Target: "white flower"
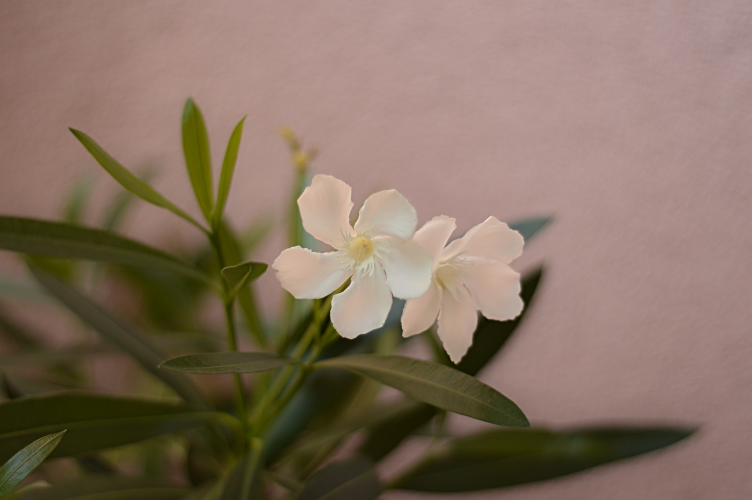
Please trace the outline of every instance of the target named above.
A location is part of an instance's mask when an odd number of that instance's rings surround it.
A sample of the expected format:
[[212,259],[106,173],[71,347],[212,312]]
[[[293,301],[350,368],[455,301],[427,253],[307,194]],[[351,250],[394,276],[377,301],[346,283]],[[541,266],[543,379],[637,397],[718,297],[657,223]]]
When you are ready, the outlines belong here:
[[524,305],[519,295],[521,289],[520,276],[509,267],[508,263],[521,255],[524,242],[521,235],[493,217],[472,228],[462,237],[445,246],[456,226],[455,219],[439,215],[425,224],[414,236],[414,240],[419,242],[433,255],[432,284],[424,295],[417,299],[407,301],[402,318],[403,336],[408,337],[429,329],[438,316],[438,334],[453,363],[458,363],[470,347],[477,324],[477,309],[487,318],[502,321],[511,319],[519,315]]
[[408,299],[420,297],[429,287],[431,280],[432,257],[424,247],[412,240],[417,224],[416,212],[410,203],[395,190],[381,191],[370,196],[360,210],[358,219],[353,229],[349,221],[352,207],[351,188],[342,181],[328,175],[316,175],[298,200],[303,226],[314,238],[331,246],[336,251],[325,253],[316,253],[298,246],[284,250],[272,265],[282,286],[299,300],[325,297],[340,287],[348,278],[352,277],[351,285],[332,299],[331,320],[338,334],[350,339],[384,325],[392,303],[392,296]]

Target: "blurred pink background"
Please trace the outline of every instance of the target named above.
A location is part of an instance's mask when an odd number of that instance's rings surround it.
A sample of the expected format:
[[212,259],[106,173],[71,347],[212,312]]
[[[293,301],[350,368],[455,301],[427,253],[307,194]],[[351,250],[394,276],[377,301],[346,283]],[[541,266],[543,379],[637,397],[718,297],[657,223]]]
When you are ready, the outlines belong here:
[[[555,213],[557,221],[532,243],[516,266],[523,271],[544,260],[548,271],[533,312],[499,361],[481,377],[516,401],[535,424],[564,428],[600,422],[701,425],[700,433],[679,445],[653,454],[547,483],[462,497],[475,499],[688,498],[744,499],[752,493],[752,432],[750,428],[752,219],[752,3],[727,0],[713,2],[481,1],[294,1],[198,2],[176,1],[0,1],[0,213],[56,219],[64,196],[84,172],[96,180],[94,207],[102,207],[119,189],[67,130],[68,125],[86,131],[128,168],[157,164],[161,172],[154,185],[173,202],[199,216],[183,166],[179,122],[185,98],[193,95],[206,116],[217,166],[234,124],[248,114],[228,211],[237,226],[282,209],[293,173],[278,129],[289,125],[320,152],[315,171],[334,175],[353,185],[356,207],[373,189],[396,188],[415,205],[422,223],[437,214],[454,215],[462,232],[492,214],[503,220]],[[127,234],[166,248],[201,237],[193,228],[166,212],[142,203],[126,225]],[[270,273],[262,282],[266,307],[272,308],[280,289]],[[267,244],[258,257],[270,262],[282,248],[282,237]],[[1,254],[0,265],[4,274],[23,273],[10,254]],[[387,499],[418,498],[394,492]]]

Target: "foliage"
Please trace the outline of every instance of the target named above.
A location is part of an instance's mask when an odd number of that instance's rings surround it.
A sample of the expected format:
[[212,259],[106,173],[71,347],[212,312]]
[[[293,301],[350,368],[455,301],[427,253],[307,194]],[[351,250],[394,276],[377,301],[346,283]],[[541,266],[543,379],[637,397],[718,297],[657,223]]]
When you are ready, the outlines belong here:
[[[204,221],[200,223],[149,185],[149,175],[134,175],[85,133],[70,129],[92,156],[126,191],[116,197],[96,228],[81,225],[92,187],[90,179],[75,186],[63,209],[62,222],[0,216],[0,248],[22,254],[33,280],[27,284],[3,278],[0,297],[5,302],[30,301],[41,311],[59,305],[97,335],[61,349],[47,349],[35,334],[0,306],[0,331],[11,352],[0,356],[6,400],[0,403],[0,461],[0,499],[85,498],[91,500],[126,498],[205,500],[243,500],[271,498],[375,500],[387,488],[444,493],[504,487],[557,477],[668,446],[692,434],[692,429],[634,426],[557,431],[533,427],[516,403],[474,377],[497,356],[528,315],[544,273],[540,267],[522,277],[523,313],[508,322],[480,318],[471,348],[458,364],[453,364],[439,344],[434,328],[408,340],[399,335],[399,301],[383,327],[349,341],[339,336],[329,318],[333,294],[316,300],[296,299],[286,292],[278,319],[261,316],[255,300],[257,280],[268,266],[250,259],[271,228],[270,218],[260,218],[242,233],[231,227],[224,214],[238,157],[245,117],[232,130],[215,193],[207,127],[198,106],[189,98],[183,112],[182,135],[186,167]],[[207,238],[204,246],[169,253],[118,234],[118,229],[136,198],[168,210],[197,228]],[[292,132],[284,131],[296,171],[286,228],[289,246],[312,247],[295,204],[309,181],[314,151],[305,150]],[[102,395],[87,370],[93,359],[118,352],[130,358],[136,371],[121,395]],[[393,479],[380,477],[376,466],[406,441],[429,438],[432,443],[425,455]],[[443,425],[448,411],[490,423],[489,429],[467,437],[448,434]],[[61,479],[52,462],[43,472],[53,485],[39,482],[14,490],[47,457],[74,463],[76,472]],[[540,216],[509,224],[529,243],[551,220]],[[135,312],[101,300],[103,288],[115,282],[122,296],[141,301]],[[197,313],[210,301],[221,302],[225,326],[203,325]],[[420,360],[397,355],[408,342],[425,341],[434,359]],[[404,393],[407,399],[385,402],[379,395],[383,384]],[[126,476],[121,462],[135,464],[137,478]],[[354,434],[362,437],[359,447],[343,447]],[[225,378],[233,391],[223,391]]]

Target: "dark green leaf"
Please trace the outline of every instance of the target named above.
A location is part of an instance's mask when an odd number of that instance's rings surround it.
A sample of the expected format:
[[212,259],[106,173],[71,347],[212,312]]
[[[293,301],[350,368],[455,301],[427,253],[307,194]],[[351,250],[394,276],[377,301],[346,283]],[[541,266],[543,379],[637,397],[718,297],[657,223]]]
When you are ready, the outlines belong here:
[[203,117],[199,109],[190,97],[185,104],[182,120],[182,140],[187,170],[199,205],[206,219],[211,222],[211,216],[213,204],[213,187],[211,160],[208,135]]
[[526,427],[530,425],[520,409],[510,400],[491,387],[460,371],[435,363],[398,356],[384,356],[369,354],[363,354],[330,359],[314,364],[315,368],[341,368],[368,377],[401,391],[411,397],[441,408],[494,424],[518,427]]
[[136,360],[145,368],[171,387],[183,398],[194,403],[202,403],[203,399],[191,383],[181,375],[169,371],[159,370],[158,366],[165,358],[145,337],[135,331],[133,327],[127,325],[116,319],[90,300],[59,280],[39,270],[32,267],[31,271],[40,283],[56,298],[83,321]]
[[539,429],[492,431],[456,440],[444,451],[426,458],[413,469],[395,481],[393,488],[435,492],[462,492],[504,487],[547,479],[573,473],[613,461],[641,454],[670,445],[691,435],[693,431],[685,429],[657,428],[606,428],[563,432],[553,432]]
[[26,367],[34,365],[45,364],[50,364],[83,359],[92,355],[112,351],[111,346],[100,344],[89,345],[85,344],[75,346],[58,348],[53,350],[29,349],[6,354],[0,355],[0,366],[22,366]]
[[216,207],[213,216],[214,227],[218,227],[222,217],[230,189],[231,184],[239,149],[245,116],[237,125],[233,131],[228,144],[223,162],[218,191]]
[[359,450],[374,461],[379,461],[389,454],[407,438],[431,420],[438,412],[437,407],[426,404],[416,404],[383,423],[372,427],[369,431],[367,437]]
[[251,444],[251,448],[247,455],[237,463],[235,467],[228,477],[226,483],[225,487],[220,500],[262,500],[263,490],[263,474],[262,445],[260,440],[254,439]]
[[374,500],[379,496],[383,489],[373,463],[366,457],[356,456],[330,464],[313,475],[305,484],[301,493],[297,496],[297,500]]
[[66,431],[64,430],[54,434],[47,435],[36,440],[17,453],[0,468],[0,498],[5,498],[32,472],[36,469],[53,450],[57,447]]
[[267,353],[251,352],[221,352],[219,353],[206,353],[186,355],[171,359],[162,363],[160,368],[186,373],[206,374],[252,373],[275,369],[280,367],[298,363],[295,359]]
[[522,287],[520,295],[525,305],[523,310],[519,316],[513,320],[501,322],[488,319],[481,317],[474,335],[473,343],[466,354],[456,368],[461,371],[474,376],[497,354],[516,330],[527,313],[543,274],[543,268],[539,268],[522,278]]
[[522,235],[525,242],[528,242],[553,220],[553,216],[549,216],[547,217],[539,217],[523,219],[509,223],[510,228],[517,231]]
[[231,288],[228,293],[228,298],[232,298],[248,283],[253,281],[262,275],[267,270],[268,265],[264,263],[254,262],[244,262],[236,265],[223,268],[221,272]]
[[96,477],[89,476],[73,481],[52,483],[52,487],[24,494],[21,498],[25,500],[176,500],[182,500],[189,491],[163,482],[135,478],[115,477]]
[[210,280],[207,275],[197,268],[181,261],[171,255],[138,242],[103,230],[84,227],[65,223],[23,218],[0,216],[0,249],[36,255],[69,259],[80,259],[148,267],[168,269],[204,281]]
[[151,437],[222,419],[232,419],[227,415],[184,404],[173,404],[158,401],[84,393],[57,393],[48,395],[24,397],[0,403],[0,460],[5,460],[25,444],[50,433],[68,429],[66,437],[51,456],[70,456],[138,441]]
[[169,201],[148,184],[137,177],[120,164],[94,141],[94,140],[84,133],[71,128],[70,130],[74,135],[93,156],[100,165],[117,181],[126,189],[148,202],[159,207],[169,210],[197,227],[203,231],[205,231],[201,225],[181,209]]

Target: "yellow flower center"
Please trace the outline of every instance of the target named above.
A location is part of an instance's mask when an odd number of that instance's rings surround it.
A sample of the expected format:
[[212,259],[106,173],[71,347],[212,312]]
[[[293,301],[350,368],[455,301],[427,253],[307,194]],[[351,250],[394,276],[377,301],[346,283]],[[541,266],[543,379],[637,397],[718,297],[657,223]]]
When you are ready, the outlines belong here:
[[348,241],[348,252],[351,258],[355,260],[357,264],[359,264],[368,259],[374,254],[374,246],[371,240],[365,237],[361,236]]

